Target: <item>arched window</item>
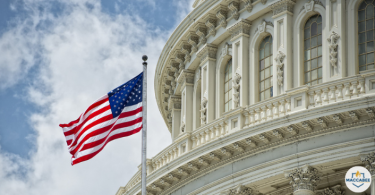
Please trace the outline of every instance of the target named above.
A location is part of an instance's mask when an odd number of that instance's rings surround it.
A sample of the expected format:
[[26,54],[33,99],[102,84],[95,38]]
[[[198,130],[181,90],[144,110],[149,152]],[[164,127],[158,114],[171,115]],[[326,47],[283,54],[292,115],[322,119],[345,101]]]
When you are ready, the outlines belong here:
[[265,100],[271,97],[273,97],[273,72],[272,68],[273,66],[272,47],[273,49],[272,41],[272,37],[270,36],[266,36],[268,37],[264,38],[260,45],[259,50],[259,101]]
[[226,112],[232,109],[232,59],[230,59],[227,64],[225,68],[225,72],[224,87],[224,112]]
[[359,7],[358,12],[358,41],[359,47],[358,45],[359,51],[359,71],[375,69],[374,68],[374,13],[374,9],[375,9],[373,0],[364,0]]
[[322,19],[321,15],[317,14],[309,18],[306,23],[304,29],[304,72],[305,84],[310,86],[311,85],[322,83]]

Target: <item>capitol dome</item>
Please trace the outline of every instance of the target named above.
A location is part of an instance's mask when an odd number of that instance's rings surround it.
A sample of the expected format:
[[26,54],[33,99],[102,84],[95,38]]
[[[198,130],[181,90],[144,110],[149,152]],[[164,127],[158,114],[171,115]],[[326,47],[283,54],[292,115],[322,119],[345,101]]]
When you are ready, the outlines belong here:
[[[236,194],[299,195],[332,195],[355,194],[345,185],[345,174],[352,166],[365,166],[375,178],[375,116],[375,69],[374,64],[375,0],[202,0],[196,0],[193,5],[194,9],[180,24],[169,38],[160,56],[155,73],[155,94],[160,112],[171,134],[173,143],[147,162],[147,191],[149,195],[207,195],[215,194],[232,195]],[[133,195],[141,193],[141,170],[139,170],[127,184],[119,189],[116,195]],[[364,194],[375,194],[375,183]]]

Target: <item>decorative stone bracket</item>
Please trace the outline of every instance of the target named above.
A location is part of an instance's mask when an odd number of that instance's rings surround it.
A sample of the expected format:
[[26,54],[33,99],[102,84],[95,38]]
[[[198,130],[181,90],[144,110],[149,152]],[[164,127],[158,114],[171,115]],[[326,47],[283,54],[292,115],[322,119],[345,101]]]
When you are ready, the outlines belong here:
[[237,20],[238,20],[240,15],[239,13],[239,9],[240,3],[236,1],[231,1],[233,2],[229,3],[228,7],[231,11],[231,17],[232,15],[234,19]]
[[208,30],[208,35],[210,35],[215,36],[216,34],[216,23],[217,19],[216,19],[215,15],[211,14],[209,14],[203,19],[206,21],[205,24],[207,26]]
[[252,3],[252,1],[250,0],[241,0],[246,4],[244,5],[247,11],[250,12],[251,12],[253,8]]
[[338,51],[337,53],[338,45],[337,41],[340,37],[336,32],[332,31],[332,32],[328,39],[327,40],[329,44],[330,56],[330,63],[332,67],[337,68],[337,57]]
[[227,19],[227,7],[223,5],[219,5],[215,10],[216,12],[216,16],[219,20],[219,23],[221,27],[226,28],[227,24],[226,17]]
[[279,54],[277,54],[275,59],[277,68],[277,79],[278,85],[283,86],[283,76],[284,62],[284,58],[287,56],[281,51],[279,51]]
[[201,23],[197,23],[195,26],[196,33],[199,37],[199,45],[202,45],[206,43],[207,41],[206,37],[207,33],[207,29],[205,24]]

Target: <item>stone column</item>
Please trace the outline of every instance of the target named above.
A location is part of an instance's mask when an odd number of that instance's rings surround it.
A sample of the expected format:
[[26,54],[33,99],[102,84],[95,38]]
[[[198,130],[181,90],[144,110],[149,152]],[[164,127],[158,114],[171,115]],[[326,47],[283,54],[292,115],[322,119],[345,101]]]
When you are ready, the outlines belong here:
[[232,57],[233,63],[232,67],[233,89],[233,103],[232,108],[235,108],[248,105],[249,103],[249,85],[248,87],[249,81],[249,37],[251,22],[245,19],[241,19],[236,23],[228,28],[228,30],[231,34],[232,48]]
[[345,0],[326,0],[325,4],[326,6],[326,18],[325,16],[326,27],[328,35],[326,40],[322,40],[324,46],[324,42],[328,45],[324,47],[326,47],[329,55],[328,59],[329,63],[327,64],[329,68],[323,70],[326,70],[327,74],[325,74],[327,80],[322,80],[325,82],[346,77],[346,70],[348,67],[348,71],[353,72],[352,75],[354,75],[357,71],[357,66],[351,65],[346,68],[346,47],[345,42],[346,24],[346,9]]
[[293,193],[295,195],[315,195],[315,192],[316,184],[320,179],[318,176],[318,170],[308,165],[305,165],[305,166],[291,170],[285,172],[284,174],[286,178],[290,180],[290,184],[292,185]]
[[168,104],[168,108],[171,113],[172,123],[172,141],[174,141],[178,136],[180,131],[181,109],[181,96],[173,95],[169,98]]
[[273,49],[273,58],[275,59],[273,69],[273,73],[274,77],[273,82],[273,92],[274,96],[279,95],[292,88],[292,83],[293,73],[292,69],[293,57],[293,44],[291,44],[293,41],[293,10],[295,1],[291,0],[281,0],[269,6],[273,12],[274,26]]
[[193,130],[200,127],[201,123],[201,118],[200,120],[201,114],[200,112],[201,108],[201,72],[199,67],[195,72],[194,84],[193,99]]
[[195,71],[183,69],[181,73],[178,78],[178,82],[181,87],[181,93],[183,97],[180,98],[184,100],[183,102],[182,100],[182,107],[184,108],[181,113],[181,128],[180,126],[181,133],[192,132],[193,128],[193,106],[192,108],[193,102],[193,92],[194,76],[194,72]]
[[201,72],[202,70],[202,80],[201,78],[202,83],[201,85],[202,91],[201,98],[202,96],[202,101],[206,102],[206,113],[205,120],[207,121],[202,121],[202,125],[210,122],[214,120],[215,118],[215,80],[216,60],[217,48],[215,45],[211,44],[205,44],[202,49],[198,51],[198,56],[201,60],[200,65],[202,67]]
[[372,152],[372,153],[365,155],[361,155],[361,160],[364,164],[365,166],[368,170],[370,172],[372,181],[371,186],[371,195],[375,195],[375,152]]

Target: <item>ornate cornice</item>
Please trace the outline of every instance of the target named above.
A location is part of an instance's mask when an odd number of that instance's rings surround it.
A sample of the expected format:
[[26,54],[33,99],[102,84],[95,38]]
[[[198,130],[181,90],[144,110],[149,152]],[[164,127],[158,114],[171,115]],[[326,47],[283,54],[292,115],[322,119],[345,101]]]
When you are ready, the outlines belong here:
[[216,60],[217,46],[213,44],[206,44],[198,51],[197,56],[200,58],[201,62],[202,63],[203,63],[207,60]]
[[273,17],[275,17],[279,15],[279,14],[286,13],[293,14],[293,10],[295,3],[295,1],[293,0],[280,0],[276,2],[269,6],[273,12]]
[[250,29],[251,23],[250,21],[245,19],[241,19],[241,20],[230,27],[229,26],[228,30],[231,34],[231,40],[233,40],[241,36],[244,36],[249,37],[250,33]]

